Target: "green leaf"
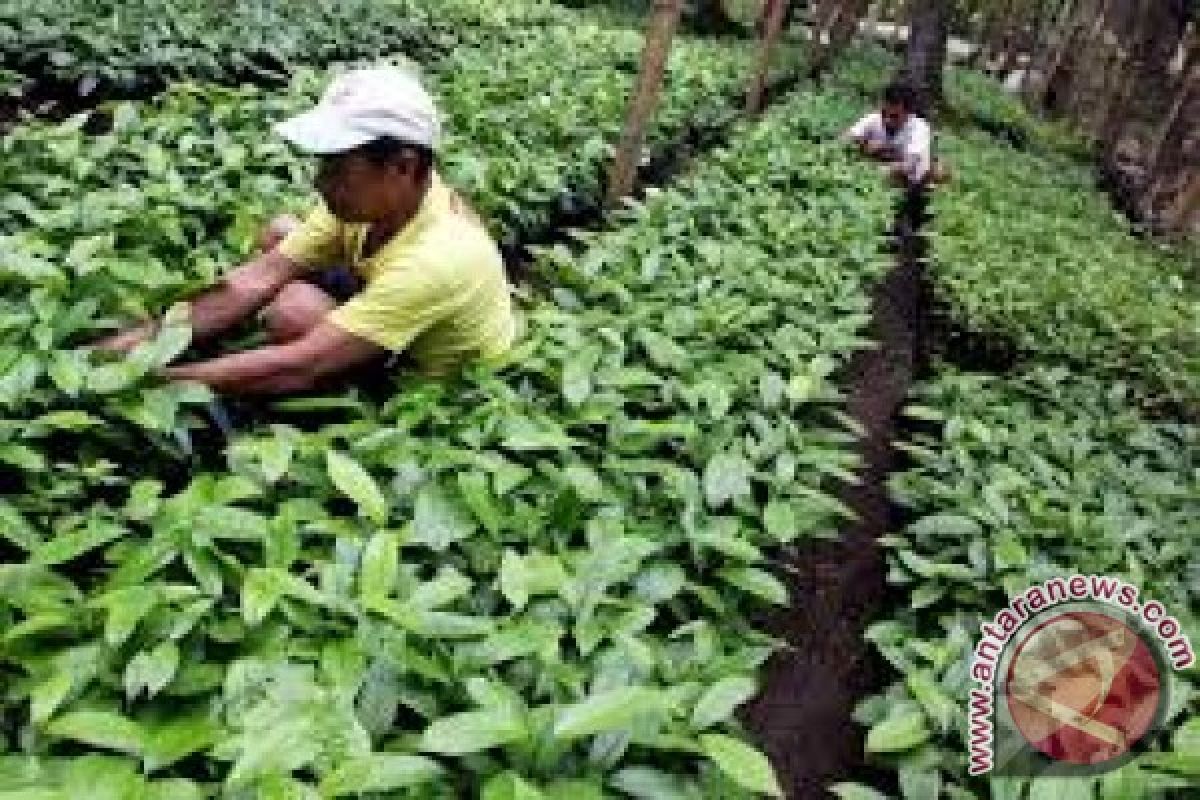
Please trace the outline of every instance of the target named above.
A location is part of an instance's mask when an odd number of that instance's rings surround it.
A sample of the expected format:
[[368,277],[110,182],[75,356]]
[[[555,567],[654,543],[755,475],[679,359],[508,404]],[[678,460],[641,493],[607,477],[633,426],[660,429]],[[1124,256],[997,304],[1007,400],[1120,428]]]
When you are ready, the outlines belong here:
[[906,683],[913,696],[921,705],[926,714],[935,724],[940,731],[948,732],[959,715],[958,706],[951,697],[944,692],[931,671],[926,669],[911,670],[906,677]]
[[326,455],[326,466],[328,475],[337,489],[356,503],[361,514],[379,526],[385,524],[388,516],[388,504],[378,485],[368,472],[356,461],[348,455],[335,450],[327,450]]
[[1085,777],[1066,777],[1051,775],[1035,777],[1031,783],[1028,796],[1030,800],[1093,800],[1093,788],[1096,782],[1095,778]]
[[630,766],[622,769],[615,773],[609,781],[612,786],[625,794],[640,800],[693,800],[697,796],[683,780],[680,776],[650,767]]
[[273,484],[279,481],[287,473],[293,457],[294,449],[291,442],[281,436],[274,436],[255,443],[254,449],[258,456],[263,478],[268,484]]
[[257,570],[248,574],[243,584],[241,596],[241,605],[242,615],[248,625],[258,625],[272,611],[283,595],[283,587],[272,573],[266,570]]
[[718,509],[734,498],[750,494],[751,490],[749,478],[752,473],[752,468],[748,461],[743,457],[726,453],[719,453],[711,458],[705,468],[703,478],[705,497],[710,509]]
[[379,532],[371,538],[364,549],[359,584],[359,596],[368,607],[374,602],[388,597],[395,588],[399,573],[399,535],[389,532]]
[[756,683],[751,677],[734,675],[725,678],[711,685],[701,696],[694,709],[691,720],[693,728],[702,730],[729,719],[737,708],[753,696],[756,690]]
[[936,536],[957,537],[968,539],[982,535],[983,530],[981,525],[973,519],[959,514],[949,513],[940,513],[923,517],[909,526],[909,532],[918,536]]
[[488,474],[476,471],[465,471],[458,474],[457,481],[460,493],[466,505],[475,517],[490,534],[498,534],[503,526],[503,514],[489,485]]
[[482,711],[463,712],[436,719],[422,734],[419,744],[420,750],[445,755],[458,756],[481,751],[526,739],[529,734],[523,714],[518,710],[510,708],[495,708]]
[[42,544],[42,537],[18,509],[5,500],[0,499],[0,536],[17,547],[29,553],[39,550]]
[[124,675],[124,685],[127,699],[133,700],[144,690],[149,698],[157,694],[171,682],[178,668],[180,659],[178,647],[171,640],[161,643],[151,650],[139,653],[127,664]]
[[176,713],[158,724],[144,725],[144,768],[151,772],[166,768],[191,755],[208,749],[221,738],[222,731],[205,710],[193,713]]
[[570,406],[577,407],[584,403],[592,392],[592,376],[599,353],[592,349],[583,354],[571,357],[564,364],[561,382],[561,390],[564,398]]
[[554,738],[569,739],[587,736],[628,727],[641,716],[660,713],[664,707],[664,698],[660,692],[635,686],[610,690],[591,695],[581,702],[564,708],[556,715],[553,730]]
[[437,551],[443,551],[452,544],[468,537],[475,531],[475,525],[458,504],[451,499],[440,487],[428,483],[418,491],[415,503],[412,542],[424,544]]
[[763,520],[765,529],[770,536],[784,543],[789,542],[795,538],[799,531],[795,512],[790,503],[776,500],[768,503],[763,512]]
[[1145,776],[1137,762],[1131,762],[1114,771],[1104,774],[1101,780],[1101,787],[1100,794],[1101,800],[1139,800],[1147,795],[1147,782]]
[[937,798],[941,793],[941,774],[935,769],[919,769],[908,766],[902,766],[899,771],[899,780],[903,797],[907,800],[928,800],[928,798]]
[[700,745],[706,755],[731,779],[743,789],[775,797],[784,797],[773,770],[766,757],[760,752],[746,743],[728,736],[716,734],[707,734],[700,737]]
[[866,752],[871,753],[900,752],[908,750],[926,741],[930,736],[924,714],[917,710],[902,710],[895,711],[868,732],[866,743]]
[[510,771],[494,776],[486,783],[482,791],[481,800],[546,800],[546,795],[526,781],[517,773]]
[[754,568],[728,568],[719,571],[720,577],[729,583],[772,604],[779,605],[787,605],[789,601],[789,594],[786,586],[771,574],[762,570]]
[[66,700],[74,687],[74,679],[70,673],[63,671],[58,671],[37,685],[30,693],[31,711],[31,722],[40,725],[50,718],[53,714]]
[[141,800],[206,800],[206,793],[199,785],[191,781],[183,779],[170,779],[149,784],[144,788]]
[[374,792],[387,792],[404,789],[439,780],[443,774],[441,766],[436,762],[424,756],[386,753],[374,753],[369,755],[356,758],[340,765],[321,782],[321,795],[327,797]]
[[114,712],[94,711],[78,711],[66,714],[50,722],[45,729],[46,735],[55,738],[72,740],[96,747],[140,756],[145,748],[145,734],[137,723]]
[[841,800],[889,800],[888,796],[872,788],[856,783],[841,782],[828,787],[831,793]]
[[54,789],[36,788],[21,788],[23,789],[0,790],[0,800],[75,800],[62,791]]
[[159,593],[149,586],[139,585],[114,590],[104,595],[95,602],[104,607],[108,613],[105,628],[104,639],[109,645],[118,646],[127,640],[138,624],[159,603]]
[[105,520],[91,520],[84,527],[66,534],[61,534],[41,545],[31,559],[31,563],[48,566],[60,564],[70,561],[90,551],[123,537],[127,532],[125,528],[113,522]]
[[530,597],[543,594],[555,594],[561,592],[567,584],[569,577],[560,559],[556,556],[536,552],[521,556],[510,550],[505,550],[500,567],[499,580],[501,594],[519,611],[525,607]]

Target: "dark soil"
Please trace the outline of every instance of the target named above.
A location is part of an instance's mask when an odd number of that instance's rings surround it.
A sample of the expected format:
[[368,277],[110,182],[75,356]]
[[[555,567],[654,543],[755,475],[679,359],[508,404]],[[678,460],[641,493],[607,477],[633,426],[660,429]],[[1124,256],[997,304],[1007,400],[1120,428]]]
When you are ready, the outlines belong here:
[[926,337],[921,242],[907,233],[902,238],[896,265],[875,291],[870,334],[880,347],[860,354],[850,367],[850,413],[867,431],[859,446],[863,461],[860,484],[840,487],[839,496],[859,517],[836,540],[807,542],[786,559],[793,606],[768,623],[769,630],[789,644],[768,663],[763,691],[747,709],[743,720],[757,735],[790,799],[829,798],[828,787],[840,781],[863,781],[887,787],[888,773],[873,770],[864,763],[864,731],[851,718],[857,703],[884,685],[888,668],[863,638],[864,629],[889,606],[883,554],[875,541],[898,525],[898,513],[887,496],[886,478],[899,464],[892,444],[897,435],[897,416],[915,375],[922,369]]

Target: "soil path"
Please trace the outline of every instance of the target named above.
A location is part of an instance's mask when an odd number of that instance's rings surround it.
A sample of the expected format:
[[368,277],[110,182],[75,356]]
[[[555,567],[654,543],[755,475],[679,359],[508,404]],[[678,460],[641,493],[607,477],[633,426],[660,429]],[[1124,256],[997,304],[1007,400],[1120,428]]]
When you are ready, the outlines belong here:
[[872,775],[863,760],[863,731],[851,719],[856,703],[882,685],[886,668],[862,637],[864,630],[887,604],[884,558],[875,541],[893,527],[894,515],[885,484],[897,461],[894,446],[897,413],[919,368],[923,347],[924,305],[918,240],[906,236],[895,267],[875,289],[870,334],[880,347],[859,354],[850,369],[850,413],[866,430],[859,449],[863,460],[860,484],[841,487],[840,497],[859,517],[836,541],[812,541],[798,548],[787,561],[792,606],[768,624],[770,631],[790,644],[768,663],[763,691],[747,709],[743,720],[757,735],[790,799],[829,798],[828,785],[844,780],[861,780]]

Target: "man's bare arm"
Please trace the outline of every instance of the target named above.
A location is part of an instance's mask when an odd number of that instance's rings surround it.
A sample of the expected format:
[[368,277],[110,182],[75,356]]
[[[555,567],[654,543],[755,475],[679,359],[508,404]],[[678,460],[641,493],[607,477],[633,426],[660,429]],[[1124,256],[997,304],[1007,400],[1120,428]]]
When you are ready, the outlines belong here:
[[[190,301],[188,315],[194,339],[200,340],[226,330],[252,314],[272,299],[284,285],[298,277],[303,270],[300,266],[276,250],[271,250],[232,271],[222,282]],[[151,322],[140,325],[98,342],[97,347],[122,352],[127,352],[154,335],[157,323]]]
[[387,350],[325,321],[300,339],[285,344],[270,346],[216,358],[208,361],[168,368],[165,373],[172,379],[197,381],[221,392],[233,394],[273,394],[304,391],[315,387],[321,378],[383,356]]

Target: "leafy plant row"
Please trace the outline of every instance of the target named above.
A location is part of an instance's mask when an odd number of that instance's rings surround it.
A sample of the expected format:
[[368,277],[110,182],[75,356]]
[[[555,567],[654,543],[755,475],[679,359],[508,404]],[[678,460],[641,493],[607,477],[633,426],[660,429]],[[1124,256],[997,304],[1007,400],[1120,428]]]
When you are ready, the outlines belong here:
[[[968,778],[967,698],[973,685],[968,666],[983,622],[992,618],[1018,592],[1050,578],[1076,574],[1119,575],[1165,605],[1194,639],[1200,617],[1197,571],[1200,567],[1200,429],[1193,425],[1153,421],[1141,415],[1128,385],[1089,377],[1061,368],[1038,367],[1005,379],[947,371],[918,389],[906,413],[927,429],[904,447],[914,466],[892,478],[892,492],[912,521],[886,540],[889,581],[902,598],[898,612],[872,625],[866,634],[897,673],[893,685],[861,705],[856,716],[868,728],[867,751],[877,762],[897,769],[903,796],[912,800],[936,797],[1010,800],[1054,798],[1113,799],[1192,796],[1200,782],[1196,758],[1200,699],[1195,668],[1170,676],[1168,729],[1155,737],[1153,750],[1114,772],[1088,779]],[[845,787],[843,796],[875,797],[866,787]]]
[[942,135],[942,149],[954,166],[954,183],[938,191],[935,203],[936,225],[932,233],[934,289],[954,324],[974,333],[1009,337],[1020,351],[1048,361],[1065,360],[1083,372],[1134,379],[1149,394],[1194,408],[1200,394],[1200,298],[1190,277],[1194,270],[1185,251],[1136,238],[1095,188],[1089,169],[1062,156],[1024,153],[996,144],[980,134]]
[[[654,193],[612,232],[581,237],[587,249],[546,251],[539,266],[559,287],[528,310],[525,343],[508,368],[446,385],[406,381],[383,403],[352,397],[280,403],[278,422],[238,438],[225,450],[227,465],[188,475],[153,430],[174,431],[170,412],[152,420],[119,413],[129,395],[152,413],[204,398],[186,387],[160,387],[140,373],[187,347],[186,332],[173,325],[126,364],[61,369],[52,365],[76,358],[57,336],[64,319],[93,320],[107,281],[79,279],[137,253],[150,264],[156,236],[101,241],[102,250],[33,261],[9,273],[9,299],[52,296],[59,305],[41,321],[25,318],[4,330],[11,346],[45,339],[50,385],[37,365],[14,371],[31,379],[9,398],[6,564],[0,567],[0,613],[5,617],[2,790],[45,798],[88,797],[308,797],[371,793],[399,797],[731,797],[779,792],[766,760],[743,742],[731,714],[754,691],[754,673],[773,645],[748,622],[756,608],[788,599],[771,572],[770,552],[791,540],[831,531],[846,512],[823,488],[856,466],[832,377],[865,342],[869,285],[888,262],[874,250],[891,201],[886,191],[836,145],[795,144],[802,106],[784,107],[713,155],[678,187]],[[346,417],[311,430],[285,415],[315,409]],[[108,146],[152,121],[126,112]],[[58,128],[68,149],[98,142]],[[67,159],[86,174],[90,158]]]
[[1063,124],[1041,118],[1027,107],[1019,96],[1006,90],[993,78],[971,69],[952,67],[945,72],[946,99],[949,106],[972,125],[1009,142],[1016,148],[1051,155],[1056,154],[1082,160],[1088,159],[1091,153],[1086,144]]
[[47,84],[78,96],[157,89],[179,80],[233,83],[244,81],[282,83],[301,66],[401,53],[425,62],[459,45],[504,39],[506,32],[525,26],[569,21],[566,14],[551,4],[535,0],[507,3],[486,11],[476,3],[417,0],[318,0],[301,4],[282,0],[218,3],[196,0],[153,0],[86,2],[79,0],[25,0],[0,4],[0,66],[24,75],[35,84]]
[[[0,227],[15,255],[2,267],[12,281],[34,285],[55,296],[91,298],[101,314],[136,313],[160,306],[188,286],[212,283],[219,269],[246,255],[260,226],[273,214],[311,202],[311,162],[268,133],[270,124],[311,104],[330,74],[304,69],[285,92],[179,85],[150,104],[118,103],[111,113],[111,131],[100,136],[84,133],[85,114],[59,125],[34,123],[18,127],[0,142]],[[498,237],[509,244],[575,206],[594,204],[634,77],[642,37],[635,32],[582,25],[531,29],[503,47],[461,48],[428,77],[445,113],[447,134],[441,168],[491,222]],[[672,54],[662,108],[648,135],[654,146],[723,111],[725,95],[742,80],[750,55],[744,47],[683,40]],[[63,262],[72,269],[55,281]],[[73,334],[64,327],[55,342]]]

